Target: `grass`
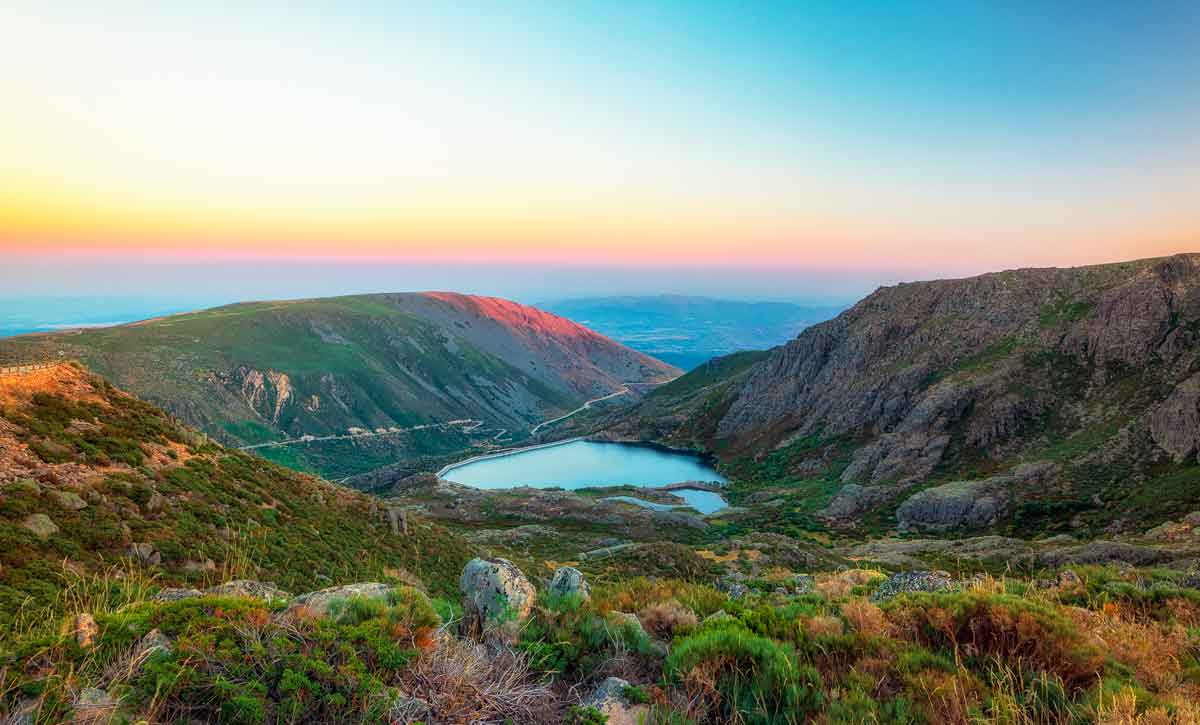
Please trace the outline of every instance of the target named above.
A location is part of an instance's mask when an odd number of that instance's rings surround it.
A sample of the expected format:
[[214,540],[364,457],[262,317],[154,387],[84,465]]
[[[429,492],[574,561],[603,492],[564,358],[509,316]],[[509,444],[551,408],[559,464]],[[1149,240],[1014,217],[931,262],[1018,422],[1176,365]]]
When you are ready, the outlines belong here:
[[[521,390],[546,414],[569,411],[581,403],[580,396],[550,384],[412,314],[378,296],[353,296],[324,299],[238,304],[132,325],[86,330],[54,343],[94,370],[134,392],[205,428],[209,434],[230,445],[247,445],[307,434],[318,436],[346,433],[349,427],[399,427],[464,418],[487,418],[495,427],[521,428],[527,423],[497,391]],[[445,454],[452,443],[460,451],[469,447],[470,440],[416,435],[350,453],[340,442],[310,444],[301,451],[264,450],[278,462],[338,479],[416,455]],[[17,354],[44,344],[46,337],[7,339],[0,346]],[[260,390],[253,384],[257,375],[264,376]]]

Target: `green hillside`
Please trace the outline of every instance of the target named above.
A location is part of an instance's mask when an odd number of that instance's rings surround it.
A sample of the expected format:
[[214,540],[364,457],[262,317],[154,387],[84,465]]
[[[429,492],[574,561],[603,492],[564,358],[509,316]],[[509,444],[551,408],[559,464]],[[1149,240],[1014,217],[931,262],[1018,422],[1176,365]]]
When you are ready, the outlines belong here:
[[78,359],[100,374],[228,445],[251,445],[310,437],[324,440],[255,449],[257,453],[294,467],[340,478],[404,459],[459,452],[506,429],[510,440],[520,440],[536,422],[570,410],[597,391],[608,392],[628,381],[651,381],[671,374],[670,368],[559,318],[503,301],[447,295],[374,295],[280,302],[251,302],[108,328],[26,336],[0,341],[0,355],[14,359],[63,356]]

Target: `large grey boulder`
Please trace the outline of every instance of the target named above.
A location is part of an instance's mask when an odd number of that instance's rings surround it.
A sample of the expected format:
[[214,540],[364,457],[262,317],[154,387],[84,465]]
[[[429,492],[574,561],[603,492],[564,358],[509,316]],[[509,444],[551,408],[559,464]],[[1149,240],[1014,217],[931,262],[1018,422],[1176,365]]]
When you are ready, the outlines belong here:
[[[466,565],[460,578],[460,588],[463,617],[460,627],[463,635],[478,638],[499,632],[502,625],[511,622],[519,623],[529,616],[536,598],[535,589],[518,567],[504,558],[475,558]],[[501,633],[503,639],[514,633]]]
[[308,616],[320,617],[328,616],[337,603],[354,598],[362,598],[385,601],[394,587],[380,583],[357,583],[330,587],[297,596],[288,606],[287,613],[292,614],[302,613]]
[[944,571],[908,571],[894,574],[886,579],[872,595],[871,600],[876,602],[885,601],[901,594],[919,592],[935,592],[948,591],[954,588],[954,584],[950,574]]
[[550,594],[562,597],[577,596],[585,600],[590,597],[590,589],[582,573],[577,568],[564,566],[558,568],[555,572],[548,588]]

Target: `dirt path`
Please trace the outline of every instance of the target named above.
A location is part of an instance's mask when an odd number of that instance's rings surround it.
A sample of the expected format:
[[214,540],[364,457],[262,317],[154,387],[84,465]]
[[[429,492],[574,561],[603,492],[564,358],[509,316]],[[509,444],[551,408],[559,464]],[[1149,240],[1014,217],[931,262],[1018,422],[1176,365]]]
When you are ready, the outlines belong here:
[[303,436],[299,438],[242,446],[238,450],[250,450],[324,441],[357,439],[401,434],[414,431],[438,429],[443,430],[456,426],[462,426],[461,430],[465,433],[471,432],[484,425],[482,420],[464,419],[435,424],[427,424],[404,428],[390,429],[382,432],[374,431],[338,435],[320,436]]

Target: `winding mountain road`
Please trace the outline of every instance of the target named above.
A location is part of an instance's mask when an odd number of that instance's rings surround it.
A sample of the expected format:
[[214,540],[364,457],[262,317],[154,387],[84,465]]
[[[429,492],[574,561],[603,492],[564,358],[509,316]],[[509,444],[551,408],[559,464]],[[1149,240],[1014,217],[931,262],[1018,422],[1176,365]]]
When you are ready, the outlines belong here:
[[629,393],[630,391],[628,385],[622,385],[621,389],[613,393],[586,401],[582,406],[564,415],[542,422],[531,429],[530,435],[536,435],[540,429],[571,417],[576,414],[590,408],[595,403],[608,399]]
[[[485,421],[473,419],[461,419],[443,423],[419,425],[407,428],[397,428],[384,431],[365,431],[361,433],[321,436],[303,436],[298,438],[241,446],[238,450],[251,450],[325,441],[357,439],[393,435],[419,430],[444,429],[460,425],[462,433],[471,433],[483,426]],[[565,420],[592,407],[596,403],[623,395],[631,393],[630,384],[623,384],[619,390],[584,402],[581,406],[561,416],[541,422],[529,430],[533,437],[543,428]],[[492,439],[499,439],[508,429],[502,429]]]

